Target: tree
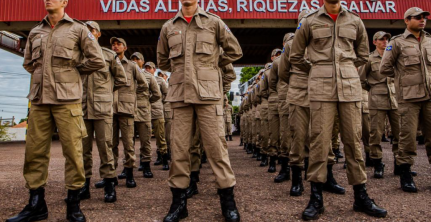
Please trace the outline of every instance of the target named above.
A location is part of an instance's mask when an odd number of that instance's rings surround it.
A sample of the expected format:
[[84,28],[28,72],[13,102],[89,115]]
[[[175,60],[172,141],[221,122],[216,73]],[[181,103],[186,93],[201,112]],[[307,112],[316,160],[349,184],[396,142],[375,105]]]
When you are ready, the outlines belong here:
[[19,124],[25,121],[27,121],[28,118],[26,117],[27,118],[22,118],[19,122]]
[[[0,141],[10,141],[12,139],[10,135],[8,133],[8,124],[4,125],[0,124]],[[14,136],[13,134],[12,136]]]
[[240,73],[241,78],[240,80],[241,84],[247,82],[249,80],[259,72],[264,67],[245,67],[241,69],[241,75]]
[[239,106],[233,106],[233,113],[238,113],[239,111]]

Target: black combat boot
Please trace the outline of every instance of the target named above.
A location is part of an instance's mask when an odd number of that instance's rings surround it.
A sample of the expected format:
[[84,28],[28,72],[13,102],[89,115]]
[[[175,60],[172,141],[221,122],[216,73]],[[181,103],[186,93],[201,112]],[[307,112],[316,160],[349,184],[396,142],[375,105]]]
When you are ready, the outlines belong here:
[[389,142],[391,141],[387,139],[385,134],[383,134],[382,137],[381,142]]
[[297,166],[291,166],[292,172],[292,186],[290,190],[290,196],[301,196],[303,191],[304,191],[302,180],[302,171],[301,167]]
[[268,166],[268,161],[267,154],[262,154],[262,160],[260,164],[260,167],[263,167]]
[[270,156],[270,159],[268,171],[269,173],[273,173],[276,172],[276,162],[277,156]]
[[417,137],[418,145],[424,145],[425,143],[425,137],[421,135],[422,136],[419,136]]
[[385,165],[386,164],[382,163],[382,159],[376,159],[372,160],[374,161],[374,176],[372,177],[380,179],[384,177],[384,169]]
[[340,159],[344,158],[344,157],[340,151],[340,149],[332,149],[334,154],[336,158]]
[[232,141],[233,141],[232,136],[233,135],[229,135],[229,140]]
[[170,209],[168,213],[165,217],[163,221],[164,222],[177,222],[181,219],[188,217],[187,202],[186,189],[172,188],[171,189],[171,190],[173,197],[172,203],[170,207]]
[[320,214],[323,214],[325,209],[324,208],[323,198],[322,191],[323,183],[317,183],[311,182],[311,193],[309,202],[306,208],[303,212],[302,215],[302,219],[307,221],[310,220],[315,220],[319,219]]
[[126,172],[126,187],[129,188],[133,188],[137,186],[135,181],[134,179],[133,172],[133,168],[125,168]]
[[221,210],[226,222],[239,222],[240,220],[240,215],[237,209],[235,199],[234,201],[234,196],[233,187],[229,187],[231,188],[219,189],[218,188],[218,192],[217,192],[220,197]]
[[257,154],[256,161],[261,161],[262,160],[262,156],[261,151],[260,149],[259,152]]
[[205,151],[203,152],[202,153],[201,160],[201,164],[207,163],[207,156]]
[[162,165],[162,170],[167,171],[170,169],[169,166],[168,158],[168,154],[164,154],[162,157],[162,161],[163,167]]
[[116,178],[107,178],[103,180],[105,180],[104,195],[104,202],[109,203],[111,203],[116,202],[117,198],[116,199],[115,182]]
[[289,160],[289,159],[284,157],[280,157],[279,160],[281,160],[281,168],[279,174],[274,178],[274,182],[276,183],[280,183],[284,181],[290,180],[290,168],[288,164]]
[[[100,188],[104,188],[105,186],[106,181],[104,179],[96,183],[95,184],[95,188],[99,189]],[[118,185],[118,181],[117,178],[113,178],[114,185],[116,186]]]
[[373,167],[373,161],[370,157],[370,153],[368,152],[366,152],[366,158],[365,163],[366,167]]
[[143,171],[144,169],[144,162],[140,161],[140,165],[138,169],[138,171]]
[[86,219],[80,208],[80,200],[79,196],[80,190],[68,190],[67,199],[67,217],[66,217],[69,222],[84,222],[87,220]]
[[305,157],[304,160],[304,180],[307,180],[307,175],[309,163],[309,157]]
[[118,179],[126,179],[126,168],[124,168],[122,172],[122,174],[121,172],[118,176]]
[[227,134],[225,137],[226,142],[227,141],[229,141],[229,138]]
[[243,138],[240,138],[240,142],[239,146],[243,146]]
[[247,154],[252,154],[253,153],[253,149],[254,145],[250,143],[249,142],[247,149]]
[[401,187],[404,192],[412,192],[416,193],[417,192],[417,188],[415,184],[412,176],[410,171],[411,165],[407,164],[404,164],[400,165],[400,167],[401,172],[400,179]]
[[45,196],[45,188],[41,187],[37,189],[28,191],[30,192],[29,202],[19,214],[6,220],[6,222],[16,222],[35,221],[44,220],[48,218],[48,211],[46,203],[44,198]]
[[325,191],[336,194],[345,194],[345,189],[339,185],[338,184],[333,176],[333,172],[332,169],[333,165],[327,165],[327,180],[325,184],[324,182],[323,189]]
[[257,158],[257,155],[260,151],[259,147],[258,147],[255,145],[253,145],[253,154],[251,158]]
[[143,164],[143,177],[146,178],[153,178],[153,174],[151,170],[150,163],[151,162],[142,162]]
[[[394,175],[398,176],[402,175],[401,174],[400,166],[398,165],[397,165],[395,157],[394,158]],[[413,171],[411,171],[411,175],[414,177],[418,176],[417,175],[417,172]]]
[[186,190],[186,194],[187,198],[190,198],[195,195],[199,193],[198,191],[197,182],[199,182],[199,171],[192,171],[190,175],[190,181],[189,186]]
[[243,149],[246,150],[246,149],[248,145],[248,144],[243,142]]
[[363,212],[367,214],[368,215],[381,218],[386,217],[387,213],[386,209],[381,208],[375,204],[374,200],[369,198],[368,194],[367,193],[365,184],[361,184],[359,185],[355,185],[353,186],[354,192],[354,203],[353,207],[355,211],[359,212]]
[[89,189],[90,183],[90,179],[92,178],[86,178],[86,181],[84,185],[81,189],[79,194],[80,200],[90,199],[91,195],[90,194],[90,187]]
[[160,152],[158,150],[157,152],[157,158],[155,162],[154,163],[155,166],[163,164],[162,163],[162,156]]

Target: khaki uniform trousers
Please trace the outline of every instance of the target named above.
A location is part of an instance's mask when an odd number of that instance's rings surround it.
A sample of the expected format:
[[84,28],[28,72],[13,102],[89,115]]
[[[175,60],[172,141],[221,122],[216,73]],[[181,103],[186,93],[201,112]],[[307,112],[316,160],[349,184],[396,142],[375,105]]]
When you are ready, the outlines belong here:
[[75,190],[82,188],[85,182],[85,176],[83,162],[82,138],[86,137],[87,133],[82,115],[82,108],[81,104],[70,104],[66,105],[33,105],[30,110],[28,121],[28,129],[27,134],[25,156],[23,174],[26,181],[26,188],[33,190],[46,186],[48,174],[48,167],[50,159],[50,152],[53,132],[55,127],[57,127],[63,152],[65,159],[65,179],[66,189]]
[[92,155],[93,145],[93,135],[95,135],[96,143],[98,149],[100,161],[99,173],[101,178],[112,178],[116,177],[115,172],[114,159],[112,149],[112,125],[113,120],[111,119],[91,120],[84,120],[87,132],[89,136],[82,139],[83,151],[83,158],[86,178],[91,178],[92,176],[93,159]]
[[157,151],[158,151],[163,155],[167,153],[167,145],[165,137],[165,122],[163,118],[161,119],[155,119],[151,120],[152,125],[154,130],[154,135],[156,139]]
[[289,123],[289,105],[286,100],[281,102],[279,102],[279,106],[280,126],[280,148],[279,153],[280,151],[280,157],[289,157],[289,155],[291,144],[291,139],[292,141],[291,135],[291,131],[288,129],[290,128]]
[[309,133],[310,111],[310,107],[304,107],[291,104],[289,107],[289,117],[290,129],[292,137],[291,149],[289,154],[290,164],[291,166],[295,166],[304,167],[304,158],[308,156],[310,144]]
[[332,149],[337,150],[339,149],[340,144],[339,131],[340,133],[339,126],[339,117],[338,112],[335,116],[335,119],[332,134]]
[[370,127],[371,129],[370,114],[368,113],[362,113],[362,140],[364,147],[364,149],[366,153],[370,153],[371,151],[369,142],[370,140]]
[[269,129],[269,145],[268,152],[270,156],[278,155],[279,151],[280,143],[280,117],[278,111],[279,106],[277,101],[277,103],[270,103],[269,106],[269,115],[268,119]]
[[421,130],[425,140],[425,145],[426,151],[428,158],[429,163],[431,164],[431,101],[425,101],[423,102],[418,102],[410,103],[408,102],[399,104],[398,111],[400,115],[400,122],[399,147],[398,156],[396,157],[397,165],[407,164],[412,165],[414,164],[414,159],[417,155],[417,145],[416,140],[418,125],[420,120],[421,126]]
[[225,122],[225,136],[231,136],[232,134],[232,123],[230,122]]
[[241,114],[240,121],[240,137],[244,144],[245,140],[245,121],[244,123],[245,119],[244,121],[245,117],[244,119],[245,114],[243,114],[245,113]]
[[[165,118],[165,136],[167,147],[170,151],[171,138],[170,136],[171,132],[170,134],[171,128],[171,118]],[[169,116],[171,115],[169,111]]]
[[192,172],[196,172],[200,171],[201,159],[203,153],[203,149],[201,145],[201,140],[199,127],[197,123],[195,123],[195,130],[192,143],[190,149],[191,166],[191,170]]
[[255,141],[253,141],[253,137],[255,130],[256,125],[255,124],[254,117],[254,113],[252,110],[249,114],[248,119],[249,119],[248,123],[250,124],[248,124],[249,134],[248,132],[249,142],[250,144],[254,144],[255,146]]
[[232,187],[237,183],[232,169],[230,163],[226,140],[225,141],[224,130],[223,109],[221,105],[205,105],[191,104],[191,105],[172,109],[173,114],[171,135],[172,141],[172,159],[168,182],[170,187],[184,189],[189,186],[190,179],[191,165],[190,144],[193,138],[195,131],[195,121],[199,126],[202,143],[210,165],[215,175],[216,183],[216,187],[220,189]]
[[361,102],[318,102],[310,101],[310,119],[311,123],[310,140],[309,166],[307,175],[308,181],[313,182],[325,183],[327,178],[327,172],[328,156],[331,155],[331,141],[335,115],[338,112],[340,119],[340,127],[341,139],[344,145],[344,149],[347,166],[347,177],[350,185],[364,184],[367,180],[364,161],[362,155],[360,141],[362,129],[361,120]]
[[260,116],[261,106],[259,103],[256,107],[255,115],[254,117],[255,127],[253,129],[254,131],[253,140],[256,145],[256,147],[261,147],[261,140],[260,136],[261,130],[261,121]]
[[[268,106],[262,106],[261,108],[260,117],[261,115],[260,121],[261,119],[261,127],[260,134],[261,142],[260,144],[262,149],[260,150],[261,154],[270,154],[269,151],[269,131],[268,112]],[[272,155],[277,155],[277,152],[274,152],[276,153]]]
[[123,116],[114,114],[113,121],[113,145],[114,165],[117,170],[118,164],[119,154],[119,150],[118,145],[119,147],[120,131],[121,133],[121,138],[123,145],[124,158],[123,161],[123,166],[127,168],[135,168],[135,159],[136,161],[134,144],[133,140],[134,136],[134,118],[129,116]]
[[147,122],[135,122],[135,127],[137,130],[139,136],[140,142],[140,161],[143,162],[151,162],[151,154],[152,152],[150,138],[151,140],[151,122],[149,121]]
[[381,142],[382,136],[385,132],[386,124],[386,118],[387,116],[392,127],[391,128],[394,133],[392,144],[392,151],[395,157],[398,153],[399,128],[399,124],[400,116],[397,110],[370,110],[371,123],[370,136],[370,150],[371,148],[370,157],[373,159],[382,159],[383,155],[382,148],[380,144]]

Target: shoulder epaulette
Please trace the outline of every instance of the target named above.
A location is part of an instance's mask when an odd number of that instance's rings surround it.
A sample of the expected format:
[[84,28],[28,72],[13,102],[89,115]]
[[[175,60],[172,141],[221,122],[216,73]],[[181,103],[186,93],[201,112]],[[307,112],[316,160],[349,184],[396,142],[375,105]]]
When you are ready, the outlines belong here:
[[303,18],[305,18],[309,17],[309,16],[314,14],[318,12],[320,10],[315,10],[305,15]]
[[86,26],[86,23],[83,22],[79,20],[75,19],[73,19],[74,21],[82,25]]
[[114,55],[115,56],[117,56],[116,52],[107,48],[103,47],[101,47],[103,51],[105,51]]
[[395,36],[394,36],[390,39],[393,40],[402,36],[402,34],[400,34]]
[[357,13],[352,11],[348,9],[345,10],[347,11],[358,17],[360,17]]
[[429,37],[431,37],[431,34],[425,31],[424,30],[425,35]]
[[221,19],[219,16],[210,12],[206,12],[206,13],[215,17],[219,19]]

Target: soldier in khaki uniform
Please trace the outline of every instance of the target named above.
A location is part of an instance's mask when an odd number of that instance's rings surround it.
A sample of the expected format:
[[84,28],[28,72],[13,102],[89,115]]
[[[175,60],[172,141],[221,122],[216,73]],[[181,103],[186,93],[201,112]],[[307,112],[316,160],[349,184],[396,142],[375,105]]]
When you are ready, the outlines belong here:
[[148,91],[148,83],[144,75],[136,63],[127,59],[124,54],[127,49],[126,41],[122,38],[112,37],[110,40],[112,50],[116,52],[127,75],[128,82],[128,86],[121,88],[114,93],[113,143],[114,164],[116,168],[118,167],[119,149],[118,150],[119,140],[119,135],[121,130],[121,139],[124,147],[123,172],[117,177],[120,179],[126,179],[126,186],[129,188],[133,188],[137,186],[133,176],[133,168],[135,168],[135,151],[133,139],[134,135],[134,124],[137,106],[137,94],[141,95]]
[[369,144],[370,136],[370,125],[371,125],[370,121],[370,117],[368,93],[366,90],[362,89],[362,105],[361,103],[362,111],[362,139],[361,137],[364,146],[364,150],[366,155],[365,165],[368,167],[369,166],[373,166],[372,159],[371,161],[370,154],[370,148]]
[[227,142],[229,140],[232,141],[232,117],[233,109],[231,105],[229,105],[228,101],[226,101],[224,109],[224,113],[225,131],[225,136]]
[[[365,119],[369,120],[368,124],[370,124],[370,136],[369,140],[371,147],[367,147],[364,140],[364,145],[367,158],[366,162],[366,166],[369,158],[373,159],[374,171],[374,178],[383,178],[384,172],[384,165],[382,162],[382,149],[380,145],[385,129],[386,121],[386,116],[388,116],[395,133],[392,149],[395,157],[398,151],[399,125],[399,121],[398,104],[395,98],[395,87],[392,81],[392,78],[384,76],[379,73],[379,68],[384,51],[391,36],[390,34],[379,30],[373,37],[373,42],[376,46],[376,50],[370,54],[368,63],[360,69],[360,76],[363,89],[369,91],[367,94],[369,103],[370,115],[367,119],[363,115],[363,124]],[[397,169],[398,167],[395,163],[394,167]]]
[[[255,158],[259,161],[260,159],[261,161],[266,164],[260,164],[261,168],[263,166],[267,166],[267,158],[263,158],[261,154],[262,147],[261,146],[261,118],[260,114],[261,108],[261,98],[259,95],[260,88],[261,82],[260,84],[261,77],[263,74],[263,70],[260,71],[262,72],[259,72],[258,76],[255,81],[255,85],[253,87],[252,92],[252,96],[251,100],[254,111],[253,120],[253,127],[252,132],[253,134],[252,139],[254,144],[253,154],[251,158]],[[264,156],[265,155],[267,154],[263,152]]]
[[[163,108],[165,123],[165,138],[167,146],[167,151],[170,157],[171,149],[171,141],[170,137],[171,125],[171,107],[169,102],[167,102],[164,98],[163,103],[164,101]],[[159,71],[158,75],[164,79],[167,86],[169,85],[167,80],[168,80],[167,76],[163,71]]]
[[[205,11],[197,5],[197,0],[181,1],[183,6],[176,16],[165,23],[162,27],[157,49],[158,64],[160,69],[172,72],[170,80],[168,94],[166,100],[171,103],[172,111],[172,161],[169,176],[169,183],[173,196],[172,204],[168,214],[164,219],[165,222],[178,220],[187,217],[187,208],[186,189],[189,185],[190,175],[190,153],[188,152],[193,135],[195,120],[199,126],[203,145],[216,178],[216,184],[221,203],[223,216],[229,221],[239,221],[240,217],[234,200],[233,189],[236,183],[235,177],[231,168],[224,134],[223,107],[221,103],[223,98],[222,79],[220,68],[233,62],[242,57],[242,51],[235,37],[219,17]],[[224,52],[220,55],[220,46]]]
[[148,90],[147,90],[142,93],[137,94],[137,107],[136,112],[134,117],[135,121],[135,127],[138,133],[140,141],[140,165],[137,171],[143,171],[144,178],[153,178],[153,174],[150,166],[152,149],[151,148],[151,136],[152,132],[151,127],[151,105],[157,101],[162,97],[159,87],[155,78],[152,74],[143,69],[145,61],[143,55],[138,52],[132,53],[131,60],[137,64],[142,71],[146,80],[149,84]]
[[322,191],[327,178],[327,168],[328,156],[331,151],[331,137],[335,114],[338,110],[340,121],[340,130],[347,163],[347,175],[349,183],[354,187],[354,209],[378,217],[386,217],[387,211],[378,207],[368,196],[365,186],[366,180],[365,166],[362,155],[360,142],[361,132],[361,86],[357,68],[367,63],[369,51],[368,40],[364,25],[359,16],[343,8],[338,0],[325,0],[323,5],[320,9],[305,16],[299,24],[292,45],[290,60],[295,69],[308,73],[307,60],[303,57],[307,55],[313,67],[309,72],[308,91],[310,102],[310,155],[307,177],[311,184],[311,195],[309,203],[301,216],[306,220],[316,220],[324,210]]
[[[81,200],[90,198],[90,190],[89,186],[92,175],[93,158],[92,157],[93,135],[96,134],[96,142],[99,153],[100,161],[100,166],[99,171],[103,181],[96,184],[100,187],[101,182],[105,190],[105,202],[116,202],[116,194],[114,184],[118,184],[117,178],[115,172],[114,160],[112,150],[112,125],[113,111],[112,107],[113,99],[113,86],[117,89],[127,84],[127,76],[120,61],[115,52],[106,48],[102,47],[103,58],[105,59],[105,68],[99,70],[87,76],[81,76],[83,83],[83,94],[82,105],[84,116],[83,116],[88,136],[82,140],[83,146],[83,156],[86,179],[85,185],[81,191],[80,196]],[[97,40],[101,35],[99,24],[93,21],[88,21],[87,26]]]
[[48,176],[48,167],[50,156],[51,140],[55,125],[58,129],[64,155],[66,159],[65,166],[65,180],[67,192],[67,219],[71,221],[85,221],[85,217],[79,208],[80,202],[79,193],[85,182],[85,177],[82,154],[83,150],[81,141],[87,134],[84,123],[81,103],[83,93],[81,75],[88,75],[105,67],[100,47],[95,38],[87,28],[85,24],[69,17],[64,11],[69,1],[53,0],[45,3],[45,8],[49,14],[30,31],[25,51],[23,67],[32,74],[30,92],[27,98],[33,103],[29,115],[25,157],[23,173],[26,181],[26,187],[30,192],[29,203],[19,214],[7,220],[9,222],[37,220],[45,220],[48,216],[48,211],[45,199],[45,187]]
[[339,159],[343,158],[345,157],[341,154],[340,147],[340,141],[339,132],[340,134],[339,125],[339,118],[338,111],[335,116],[335,118],[333,128],[331,143],[332,145],[332,150],[335,156],[336,160],[337,163]]
[[426,144],[425,144],[429,161],[431,164],[431,149],[430,145],[431,133],[431,104],[430,100],[431,96],[430,80],[431,60],[431,35],[424,31],[427,19],[430,13],[419,8],[413,7],[406,11],[404,17],[407,28],[403,34],[393,37],[385,51],[380,66],[380,72],[383,76],[395,78],[395,87],[397,94],[397,100],[399,104],[398,111],[400,115],[400,128],[398,148],[397,164],[400,165],[401,174],[400,178],[402,190],[406,192],[418,192],[411,174],[410,169],[414,162],[414,158],[416,155],[416,135],[419,121],[422,125],[421,128],[425,138]]

